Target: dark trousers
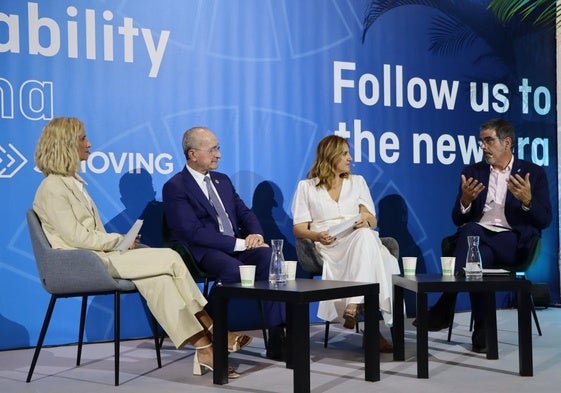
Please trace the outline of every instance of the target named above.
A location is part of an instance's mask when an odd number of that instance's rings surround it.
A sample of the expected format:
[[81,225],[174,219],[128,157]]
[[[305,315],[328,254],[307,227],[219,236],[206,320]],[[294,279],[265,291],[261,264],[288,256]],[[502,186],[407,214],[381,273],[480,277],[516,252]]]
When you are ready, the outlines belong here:
[[[271,247],[259,247],[257,248],[235,253],[230,255],[219,250],[210,249],[199,262],[202,269],[214,276],[223,283],[236,283],[240,281],[239,265],[256,265],[256,281],[268,280],[271,255]],[[285,307],[283,303],[275,302],[263,302],[263,308],[266,327],[272,327],[280,325],[285,322]],[[212,316],[212,302],[209,302],[208,311]]]
[[[511,231],[495,232],[485,228],[478,224],[474,223],[468,223],[458,229],[455,249],[456,265],[456,272],[463,272],[463,267],[465,267],[468,248],[467,236],[480,236],[479,248],[482,260],[482,264],[483,268],[492,268],[498,265],[514,265],[516,261],[516,255],[518,239],[518,235]],[[484,321],[485,317],[485,310],[484,295],[480,293],[470,293],[470,298],[474,320],[479,321]]]

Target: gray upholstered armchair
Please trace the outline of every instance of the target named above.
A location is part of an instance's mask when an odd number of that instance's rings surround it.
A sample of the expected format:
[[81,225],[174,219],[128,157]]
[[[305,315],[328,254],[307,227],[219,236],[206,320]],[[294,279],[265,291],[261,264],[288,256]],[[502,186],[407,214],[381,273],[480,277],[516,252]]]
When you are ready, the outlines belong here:
[[[68,250],[52,249],[42,229],[39,219],[34,211],[30,209],[27,213],[28,228],[40,280],[44,288],[51,296],[49,304],[34,353],[27,379],[30,383],[57,299],[72,297],[82,297],[76,366],[80,364],[86,314],[87,298],[91,295],[115,295],[114,308],[115,376],[115,386],[119,385],[119,355],[120,333],[120,294],[125,293],[132,293],[137,292],[137,288],[132,281],[112,278],[98,255],[91,251],[85,250]],[[161,367],[161,360],[159,348],[155,334],[156,351],[158,367]],[[158,325],[152,315],[151,325],[155,333]]]

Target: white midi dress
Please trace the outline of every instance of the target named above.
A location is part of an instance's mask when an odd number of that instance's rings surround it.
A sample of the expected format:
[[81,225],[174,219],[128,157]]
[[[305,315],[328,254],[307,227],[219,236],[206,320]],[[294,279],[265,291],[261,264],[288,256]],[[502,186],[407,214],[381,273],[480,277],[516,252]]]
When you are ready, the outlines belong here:
[[[392,275],[400,273],[398,262],[381,242],[377,232],[367,227],[345,232],[332,244],[327,246],[315,241],[315,246],[323,258],[322,279],[362,282],[374,282],[380,284],[379,303],[386,326],[392,326]],[[375,216],[375,207],[367,185],[363,177],[359,175],[353,175],[344,180],[338,202],[332,199],[327,190],[322,187],[316,187],[318,179],[307,179],[299,182],[292,204],[293,224],[308,222],[312,231],[324,231],[359,214],[359,206],[363,205]],[[317,317],[329,321],[341,321],[346,304],[364,304],[363,296],[350,298],[324,301],[320,302]]]

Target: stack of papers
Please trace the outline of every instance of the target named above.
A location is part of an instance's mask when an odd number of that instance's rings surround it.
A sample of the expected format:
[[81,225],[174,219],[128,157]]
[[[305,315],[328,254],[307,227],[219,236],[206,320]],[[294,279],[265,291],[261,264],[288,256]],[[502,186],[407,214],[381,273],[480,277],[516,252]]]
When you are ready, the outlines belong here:
[[115,248],[115,250],[124,251],[124,250],[128,250],[135,240],[136,239],[144,221],[139,219],[135,222],[129,231],[119,243]]
[[341,237],[353,230],[354,225],[360,220],[360,214],[357,215],[340,223],[329,228],[328,232],[330,236],[335,237]]
[[503,269],[483,269],[483,274],[486,275],[507,275],[511,274],[511,272],[507,270]]

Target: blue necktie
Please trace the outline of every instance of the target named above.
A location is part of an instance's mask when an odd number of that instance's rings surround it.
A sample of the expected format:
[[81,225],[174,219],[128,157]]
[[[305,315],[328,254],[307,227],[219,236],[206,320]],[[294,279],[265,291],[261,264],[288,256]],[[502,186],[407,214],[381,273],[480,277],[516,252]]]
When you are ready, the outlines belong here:
[[230,236],[234,236],[234,234],[231,223],[220,201],[211,184],[211,180],[209,176],[205,176],[204,178],[207,188],[210,202],[216,211],[220,229],[223,234]]

